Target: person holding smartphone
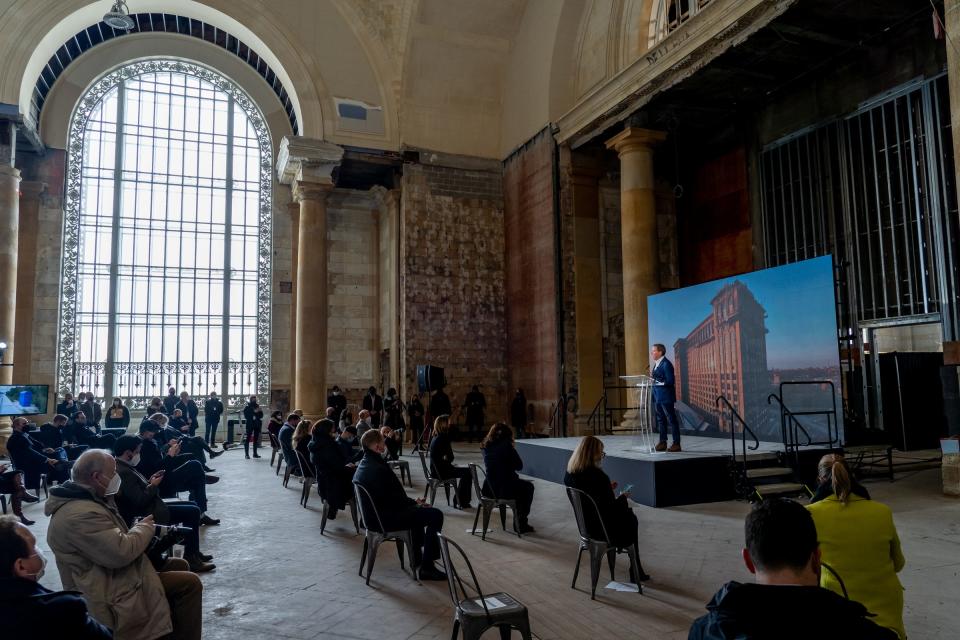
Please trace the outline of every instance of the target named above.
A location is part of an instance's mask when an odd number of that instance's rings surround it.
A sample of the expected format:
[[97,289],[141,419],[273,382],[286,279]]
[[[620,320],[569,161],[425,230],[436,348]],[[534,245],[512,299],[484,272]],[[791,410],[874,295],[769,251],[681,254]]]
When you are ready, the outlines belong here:
[[[628,502],[629,493],[626,489],[618,495],[614,494],[619,484],[610,479],[600,466],[605,455],[602,441],[594,436],[588,435],[583,438],[577,446],[568,462],[564,482],[566,486],[581,490],[589,496],[597,506],[596,511],[589,505],[584,504],[584,516],[588,532],[591,537],[602,540],[606,531],[612,545],[621,548],[638,545],[638,521]],[[631,576],[634,581],[645,581],[651,579],[640,566],[638,576]],[[597,518],[597,510],[602,523]]]

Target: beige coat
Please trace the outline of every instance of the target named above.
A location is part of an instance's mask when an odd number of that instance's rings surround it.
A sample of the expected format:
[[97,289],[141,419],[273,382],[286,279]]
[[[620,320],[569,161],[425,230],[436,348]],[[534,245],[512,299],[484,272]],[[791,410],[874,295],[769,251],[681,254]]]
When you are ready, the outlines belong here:
[[51,490],[44,510],[51,518],[47,534],[48,545],[54,553],[64,588],[82,592],[94,617],[113,630],[115,640],[152,640],[171,633],[172,626],[169,607],[162,584],[145,552],[154,534],[154,526],[138,524],[129,529],[112,505],[83,486],[68,482]]

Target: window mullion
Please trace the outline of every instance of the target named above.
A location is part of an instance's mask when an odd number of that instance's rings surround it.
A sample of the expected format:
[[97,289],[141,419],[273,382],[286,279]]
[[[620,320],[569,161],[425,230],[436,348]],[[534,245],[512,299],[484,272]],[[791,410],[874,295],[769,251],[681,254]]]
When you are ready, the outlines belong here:
[[113,200],[110,266],[107,348],[107,360],[105,366],[104,397],[109,398],[115,396],[115,370],[117,339],[118,269],[120,245],[120,211],[122,203],[123,185],[123,160],[126,88],[125,82],[121,82],[118,87],[116,136],[115,141],[115,161],[113,183]]
[[229,383],[230,310],[231,252],[231,241],[233,198],[234,120],[234,100],[231,95],[228,100],[227,117],[226,181],[225,204],[223,290],[222,324],[221,333],[222,342],[221,353],[221,365],[222,381],[221,392],[224,397],[224,402],[229,405],[228,383]]

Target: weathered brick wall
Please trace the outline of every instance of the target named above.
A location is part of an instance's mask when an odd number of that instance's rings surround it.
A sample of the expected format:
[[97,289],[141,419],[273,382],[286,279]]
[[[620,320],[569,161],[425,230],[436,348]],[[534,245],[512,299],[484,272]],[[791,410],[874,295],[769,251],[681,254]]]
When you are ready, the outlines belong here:
[[487,421],[505,418],[508,401],[505,361],[506,347],[504,315],[504,209],[499,165],[471,159],[444,156],[421,152],[421,163],[404,165],[401,198],[401,312],[402,396],[407,399],[416,389],[416,365],[429,364],[444,367],[449,384],[447,391],[455,408],[459,406],[472,384],[480,385],[488,403]]
[[506,283],[507,364],[510,374],[511,392],[518,387],[524,390],[528,403],[534,405],[534,422],[542,426],[548,419],[551,406],[558,398],[557,292],[555,272],[555,233],[553,171],[553,143],[548,132],[543,132],[505,161],[503,175]]

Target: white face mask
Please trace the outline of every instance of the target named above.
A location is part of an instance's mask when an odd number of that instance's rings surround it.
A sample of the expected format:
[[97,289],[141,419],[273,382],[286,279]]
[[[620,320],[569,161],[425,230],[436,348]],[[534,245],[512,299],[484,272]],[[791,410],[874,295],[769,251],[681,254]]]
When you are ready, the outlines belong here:
[[115,474],[111,479],[105,491],[106,496],[114,495],[118,493],[121,483],[121,479],[119,474]]
[[131,459],[129,463],[131,466],[136,467],[138,466],[141,460],[141,454],[137,453]]
[[45,573],[45,569],[47,565],[47,559],[38,547],[35,555],[40,558],[42,564],[40,569],[37,573],[33,574],[26,574],[33,577],[38,581],[42,578]]

